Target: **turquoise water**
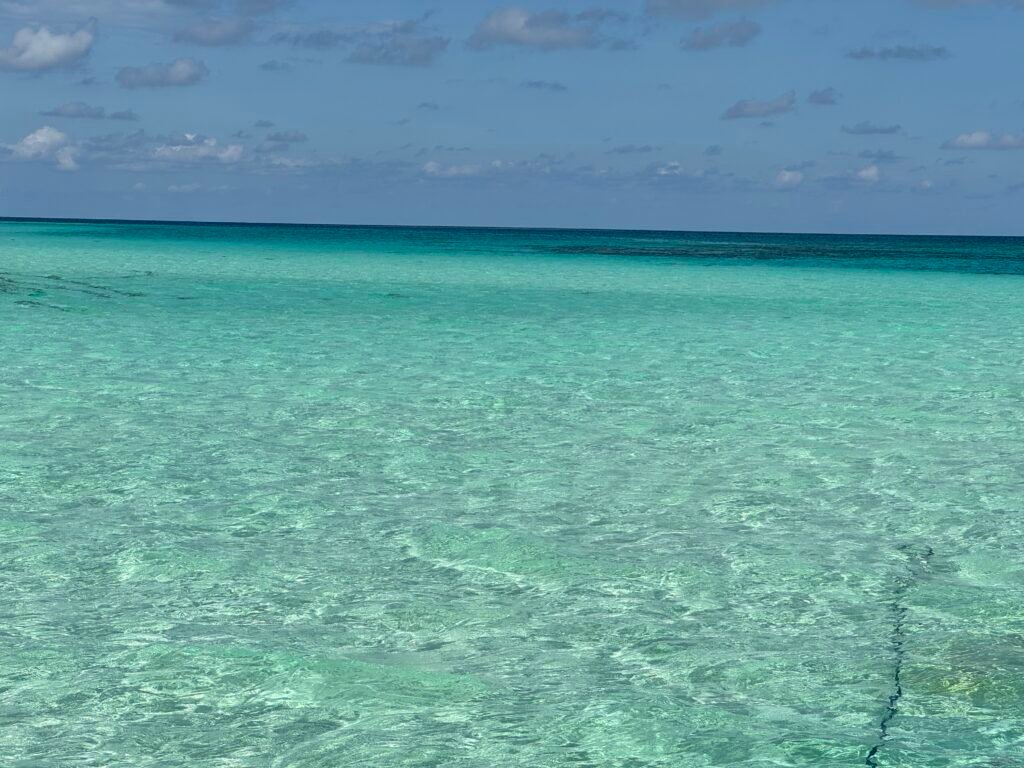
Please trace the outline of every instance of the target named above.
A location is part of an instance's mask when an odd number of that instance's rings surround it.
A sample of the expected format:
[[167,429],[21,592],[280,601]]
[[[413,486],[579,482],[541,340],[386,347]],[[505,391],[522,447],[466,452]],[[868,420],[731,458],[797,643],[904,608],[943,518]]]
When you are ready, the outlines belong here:
[[1022,766],[1024,755],[1024,240],[4,222],[0,235],[0,765],[21,768],[119,767],[658,766]]

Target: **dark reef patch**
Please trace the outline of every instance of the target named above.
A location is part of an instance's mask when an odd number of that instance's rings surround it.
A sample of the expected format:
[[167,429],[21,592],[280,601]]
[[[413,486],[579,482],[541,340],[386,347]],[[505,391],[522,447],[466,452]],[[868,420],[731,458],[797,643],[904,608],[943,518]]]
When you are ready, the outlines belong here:
[[893,659],[892,689],[879,724],[878,740],[871,746],[865,760],[865,765],[871,768],[879,768],[878,755],[888,740],[890,725],[898,713],[899,704],[904,692],[902,681],[902,676],[906,650],[906,621],[909,609],[905,601],[908,593],[927,572],[934,550],[929,546],[922,547],[904,544],[896,548],[909,559],[906,571],[895,582],[892,602],[888,605],[893,627],[888,637]]
[[[145,293],[120,289],[83,280],[65,278],[59,275],[20,275],[16,277],[9,273],[0,273],[0,294],[28,296],[34,299],[45,297],[57,291],[91,296],[104,299],[145,297]],[[69,312],[67,308],[32,300],[21,300],[14,303],[23,306],[47,306]]]

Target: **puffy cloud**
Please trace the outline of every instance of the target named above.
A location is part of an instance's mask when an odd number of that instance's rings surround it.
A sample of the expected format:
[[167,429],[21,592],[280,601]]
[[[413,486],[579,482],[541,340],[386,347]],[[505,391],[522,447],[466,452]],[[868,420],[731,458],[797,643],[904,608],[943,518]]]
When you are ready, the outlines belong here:
[[804,175],[800,170],[790,169],[784,169],[779,171],[775,178],[775,186],[781,189],[785,189],[794,188],[801,185],[804,180]]
[[254,24],[249,18],[241,17],[229,17],[227,18],[205,19],[177,32],[173,37],[176,41],[208,46],[225,46],[242,44],[249,40],[254,29]]
[[675,17],[687,20],[697,20],[709,18],[723,12],[751,10],[768,5],[773,0],[646,0],[645,11],[648,15]]
[[57,33],[44,26],[34,28],[26,27],[17,31],[10,46],[5,48],[0,48],[0,70],[19,71],[42,71],[71,66],[80,62],[92,49],[96,35],[97,22],[93,19],[71,33]]
[[214,138],[194,133],[163,135],[152,135],[140,130],[128,133],[114,133],[89,137],[82,142],[80,147],[82,155],[92,163],[120,170],[139,172],[177,167],[189,167],[199,164],[233,166],[244,164],[250,167],[257,167],[256,158],[236,142],[221,142]]
[[183,58],[166,64],[156,63],[139,67],[124,67],[116,74],[116,80],[122,87],[130,89],[147,88],[178,87],[196,85],[208,76],[209,70],[202,61],[191,58]]
[[828,87],[820,90],[816,90],[811,92],[808,97],[808,102],[815,105],[822,106],[832,106],[838,104],[838,93],[833,87]]
[[697,28],[687,37],[681,43],[684,50],[697,51],[705,51],[722,47],[743,47],[756,38],[762,32],[759,24],[745,19],[736,22],[720,24],[705,28]]
[[950,57],[950,52],[944,47],[927,45],[911,46],[900,45],[895,47],[873,48],[866,47],[850,51],[846,57],[856,60],[884,60],[927,61],[942,60]]
[[221,146],[215,138],[204,138],[194,134],[184,134],[156,147],[153,151],[153,158],[160,160],[188,163],[207,161],[215,161],[226,164],[238,163],[243,158],[243,146],[236,144]]
[[518,6],[496,9],[480,23],[467,43],[473,48],[486,49],[506,45],[545,50],[597,47],[605,42],[600,33],[601,24],[611,18],[622,19],[619,14],[596,10],[587,11],[574,15],[559,11],[542,11],[534,12]]
[[16,156],[23,159],[34,159],[51,155],[59,148],[68,144],[69,140],[66,134],[50,126],[45,126],[24,137],[18,144],[7,146]]
[[860,181],[871,184],[877,183],[881,178],[881,172],[878,165],[873,164],[856,171],[855,178]]
[[24,137],[17,144],[5,146],[15,158],[23,160],[53,160],[59,170],[72,171],[79,169],[76,159],[80,149],[72,144],[68,136],[62,132],[50,126],[45,126]]
[[639,179],[664,187],[680,189],[688,189],[711,190],[720,185],[723,179],[716,170],[691,169],[676,161],[671,161],[666,163],[654,164],[639,173]]
[[796,105],[796,91],[790,91],[774,99],[762,101],[754,100],[741,100],[732,106],[723,113],[722,119],[740,119],[763,118],[792,111]]
[[55,157],[58,169],[64,171],[76,171],[79,167],[76,160],[79,150],[76,146],[65,146],[57,150]]
[[867,121],[863,121],[852,126],[844,125],[841,130],[845,133],[853,135],[892,135],[901,133],[902,128],[899,124],[889,125],[883,125],[875,124]]
[[1024,149],[1024,133],[1018,134],[997,134],[986,131],[974,131],[976,132],[965,133],[947,141],[942,145],[944,149],[967,150],[1005,150]]
[[685,177],[702,175],[703,171],[691,171],[676,160],[653,167],[654,175],[661,177],[667,177],[680,176]]
[[882,169],[876,164],[872,164],[853,170],[847,171],[837,175],[822,177],[821,182],[834,188],[848,190],[861,189],[879,184],[883,179]]

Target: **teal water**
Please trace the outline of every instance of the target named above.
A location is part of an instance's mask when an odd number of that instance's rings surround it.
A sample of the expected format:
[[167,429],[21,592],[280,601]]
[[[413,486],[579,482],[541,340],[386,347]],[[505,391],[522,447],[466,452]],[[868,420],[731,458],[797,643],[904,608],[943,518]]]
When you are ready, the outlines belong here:
[[1024,240],[3,222],[0,236],[0,765],[32,768],[188,766],[220,768],[678,766],[1022,766],[1024,754]]

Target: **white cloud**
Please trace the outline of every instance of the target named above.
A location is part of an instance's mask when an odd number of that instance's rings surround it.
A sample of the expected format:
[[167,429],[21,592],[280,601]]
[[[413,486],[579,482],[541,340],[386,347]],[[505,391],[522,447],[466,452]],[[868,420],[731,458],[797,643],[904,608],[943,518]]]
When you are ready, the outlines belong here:
[[64,146],[57,150],[55,157],[58,169],[64,171],[76,171],[79,167],[76,160],[79,149],[74,146]]
[[23,138],[18,144],[8,146],[17,157],[25,159],[34,159],[51,155],[59,148],[67,144],[69,140],[66,134],[50,126],[45,126]]
[[779,172],[775,179],[775,185],[779,188],[794,188],[802,184],[804,180],[804,175],[801,171],[797,170],[784,169]]
[[481,174],[483,170],[481,166],[468,164],[460,165],[443,165],[435,161],[426,162],[422,167],[423,173],[428,176],[438,178],[452,178],[477,176]]
[[15,158],[23,160],[54,160],[59,170],[73,171],[78,169],[76,158],[79,152],[79,148],[71,143],[70,138],[62,132],[50,126],[45,126],[24,137],[16,144],[5,146]]
[[55,33],[45,26],[23,28],[16,32],[10,47],[0,48],[0,70],[19,71],[44,71],[74,65],[90,53],[95,40],[97,23],[94,18],[73,32],[67,33]]
[[880,168],[876,165],[872,164],[861,169],[855,173],[855,177],[860,181],[871,184],[877,183],[881,178],[881,173]]
[[962,134],[944,143],[942,148],[961,150],[1001,150],[1024,149],[1024,134],[996,134],[986,131],[976,131]]
[[653,172],[656,177],[663,178],[685,179],[691,181],[703,181],[708,177],[708,173],[702,169],[698,170],[690,170],[677,161],[671,161],[653,167]]
[[201,138],[194,134],[186,134],[174,143],[165,143],[153,149],[153,157],[157,159],[178,162],[187,162],[218,161],[225,164],[232,164],[241,161],[244,151],[242,145],[234,144],[222,146],[213,138]]
[[599,25],[611,16],[592,12],[573,15],[558,11],[533,12],[521,7],[508,7],[494,11],[481,22],[469,40],[469,45],[474,48],[485,49],[501,45],[509,45],[549,50],[568,48],[594,47],[600,44]]

